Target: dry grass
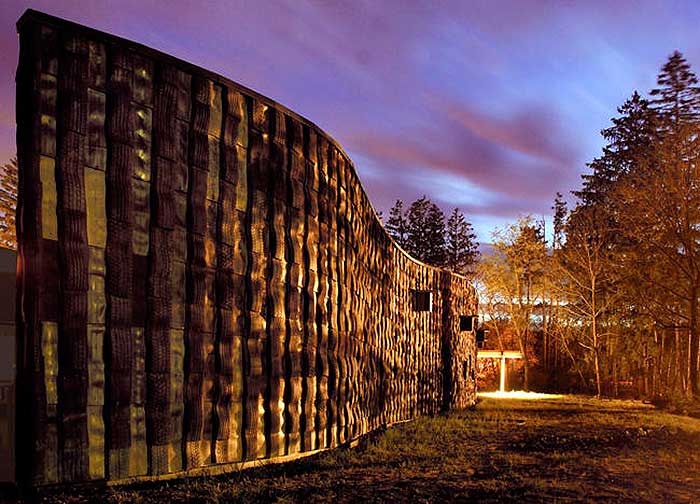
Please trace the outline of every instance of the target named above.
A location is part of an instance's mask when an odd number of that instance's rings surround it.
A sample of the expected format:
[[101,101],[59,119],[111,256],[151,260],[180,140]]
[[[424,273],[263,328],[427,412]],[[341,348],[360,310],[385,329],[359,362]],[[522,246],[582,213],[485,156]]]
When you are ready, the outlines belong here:
[[589,502],[594,501],[657,502],[700,502],[700,420],[659,411],[637,402],[587,399],[570,396],[552,400],[483,399],[476,409],[433,418],[424,418],[392,428],[367,440],[358,448],[336,450],[284,465],[269,466],[224,476],[102,490],[89,495],[84,492],[40,496],[42,502],[65,502],[149,503],[172,502],[220,503],[237,502],[436,502],[459,501],[501,502],[506,501]]

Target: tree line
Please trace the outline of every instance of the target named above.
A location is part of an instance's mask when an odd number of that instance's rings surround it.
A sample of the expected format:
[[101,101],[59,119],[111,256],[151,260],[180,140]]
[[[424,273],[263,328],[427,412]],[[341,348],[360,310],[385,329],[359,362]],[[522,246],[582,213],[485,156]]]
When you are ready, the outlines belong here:
[[484,258],[479,269],[483,294],[482,307],[497,346],[517,344],[525,354],[525,387],[529,386],[528,374],[533,365],[543,374],[542,381],[551,387],[571,387],[601,395],[618,395],[622,386],[643,397],[700,397],[700,164],[700,89],[696,76],[681,52],[674,52],[658,73],[657,85],[646,97],[636,91],[617,109],[618,115],[601,133],[606,143],[600,155],[587,164],[591,172],[583,175],[582,188],[572,192],[576,202],[570,212],[560,192],[554,200],[553,236],[550,244],[544,240],[543,225],[528,217],[494,235],[494,253]]
[[473,276],[479,258],[478,241],[471,224],[458,208],[454,208],[447,221],[441,209],[424,195],[410,204],[406,210],[402,200],[396,200],[385,223],[386,230],[399,246],[415,258],[427,264],[448,269],[467,276]]

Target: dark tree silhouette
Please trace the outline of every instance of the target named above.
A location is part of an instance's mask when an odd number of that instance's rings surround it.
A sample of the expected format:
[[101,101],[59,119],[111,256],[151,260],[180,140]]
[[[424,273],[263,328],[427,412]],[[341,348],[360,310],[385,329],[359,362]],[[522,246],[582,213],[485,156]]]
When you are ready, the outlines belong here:
[[446,257],[446,231],[444,214],[435,203],[430,202],[427,214],[426,230],[427,246],[426,252],[423,261],[432,265],[441,267],[445,265]]
[[444,215],[441,210],[424,195],[424,196],[412,203],[407,212],[407,238],[406,249],[412,256],[421,261],[436,266],[443,266],[445,259],[445,226]]
[[567,209],[567,202],[561,198],[564,196],[559,192],[557,192],[555,197],[554,204],[551,208],[553,211],[553,249],[561,249],[562,241],[565,235],[565,228],[568,210]]
[[618,108],[619,117],[611,119],[612,126],[601,131],[602,136],[607,142],[602,154],[587,165],[593,170],[592,174],[581,175],[584,181],[582,190],[572,192],[587,206],[598,205],[605,207],[615,204],[615,198],[609,195],[621,177],[634,171],[635,167],[657,138],[658,115],[647,99],[643,98],[635,91],[630,99]]
[[680,51],[675,51],[669,58],[662,68],[657,78],[657,87],[650,92],[651,96],[656,97],[651,103],[664,119],[667,124],[676,125],[682,122],[695,122],[700,120],[700,91],[697,76],[690,70],[690,66]]
[[385,226],[387,231],[401,248],[406,248],[408,226],[408,222],[404,214],[403,205],[403,200],[397,199],[394,205],[390,210],[388,219]]
[[447,222],[446,235],[446,257],[445,266],[449,269],[458,273],[468,275],[472,274],[479,257],[478,244],[472,225],[468,222],[458,208],[454,209]]

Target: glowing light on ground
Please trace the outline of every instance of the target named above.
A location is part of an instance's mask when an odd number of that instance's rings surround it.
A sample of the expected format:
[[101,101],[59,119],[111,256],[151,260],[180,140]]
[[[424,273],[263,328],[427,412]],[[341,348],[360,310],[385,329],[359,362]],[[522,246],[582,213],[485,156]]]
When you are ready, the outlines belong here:
[[558,399],[564,397],[563,395],[521,391],[496,391],[494,392],[482,392],[478,393],[478,396],[482,397],[506,399],[524,399],[528,400],[551,399]]

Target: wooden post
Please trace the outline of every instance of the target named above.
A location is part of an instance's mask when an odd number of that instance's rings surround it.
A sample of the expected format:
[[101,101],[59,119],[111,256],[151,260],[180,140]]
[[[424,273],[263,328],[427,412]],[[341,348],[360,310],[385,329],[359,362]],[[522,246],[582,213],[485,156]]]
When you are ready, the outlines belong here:
[[506,367],[506,358],[504,355],[502,358],[501,356],[500,369],[500,392],[504,392],[505,390]]
[[487,358],[496,359],[500,359],[500,386],[499,388],[500,392],[505,392],[506,372],[506,363],[507,359],[522,359],[523,357],[521,352],[517,351],[509,351],[487,350],[480,350],[477,354],[477,358],[483,359]]

